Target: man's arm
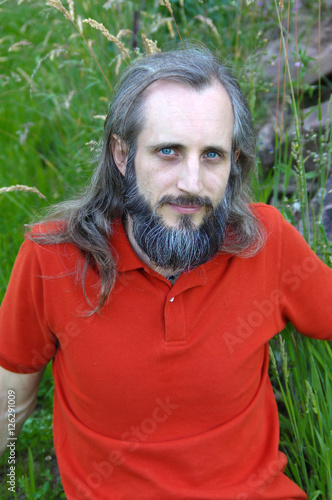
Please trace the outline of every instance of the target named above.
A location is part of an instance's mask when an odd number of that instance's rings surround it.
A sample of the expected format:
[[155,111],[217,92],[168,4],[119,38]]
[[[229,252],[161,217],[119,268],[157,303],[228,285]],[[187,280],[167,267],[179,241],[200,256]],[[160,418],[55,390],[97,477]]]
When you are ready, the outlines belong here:
[[14,431],[17,437],[25,421],[35,408],[38,390],[45,368],[37,372],[30,374],[20,374],[8,371],[0,366],[0,457],[7,449],[8,437],[15,437],[10,433]]

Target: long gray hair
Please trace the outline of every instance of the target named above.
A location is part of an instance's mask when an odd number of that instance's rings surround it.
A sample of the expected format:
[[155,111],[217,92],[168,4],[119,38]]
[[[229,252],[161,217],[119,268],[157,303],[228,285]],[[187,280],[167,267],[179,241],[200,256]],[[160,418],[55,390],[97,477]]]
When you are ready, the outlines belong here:
[[264,243],[264,233],[259,222],[248,205],[250,201],[248,179],[251,170],[255,168],[255,135],[250,111],[237,82],[228,70],[207,49],[191,48],[184,50],[177,50],[147,56],[139,59],[129,66],[123,74],[116,88],[105,123],[102,147],[97,164],[91,181],[82,194],[72,200],[61,203],[51,208],[43,223],[52,220],[62,221],[57,230],[44,231],[40,231],[35,224],[28,234],[29,238],[41,244],[72,243],[80,249],[85,258],[85,263],[81,271],[81,280],[85,295],[85,278],[88,268],[92,265],[98,270],[100,279],[99,303],[93,307],[95,312],[102,308],[111,290],[116,276],[116,267],[109,245],[114,219],[123,216],[123,178],[115,163],[112,152],[112,138],[115,133],[123,140],[128,150],[128,165],[134,165],[137,139],[144,126],[144,103],[148,87],[157,80],[167,80],[175,82],[197,91],[211,86],[215,81],[220,82],[229,95],[233,109],[234,121],[232,152],[240,152],[237,161],[232,161],[229,183],[231,192],[231,203],[227,225],[227,236],[222,251],[248,257],[258,252]]

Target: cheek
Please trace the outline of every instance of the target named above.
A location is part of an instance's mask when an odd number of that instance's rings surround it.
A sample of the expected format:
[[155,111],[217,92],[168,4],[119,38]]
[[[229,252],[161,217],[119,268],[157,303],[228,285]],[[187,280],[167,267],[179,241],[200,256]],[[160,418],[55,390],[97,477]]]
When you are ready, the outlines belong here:
[[228,183],[229,177],[229,171],[223,171],[222,173],[217,176],[212,176],[209,180],[209,185],[208,189],[210,192],[213,199],[213,201],[218,203],[223,197],[225,193],[226,187]]
[[148,170],[143,172],[137,172],[137,182],[141,192],[150,200],[154,203],[158,201],[170,188],[172,186],[172,182],[169,175],[164,170],[164,172],[153,170],[152,168]]

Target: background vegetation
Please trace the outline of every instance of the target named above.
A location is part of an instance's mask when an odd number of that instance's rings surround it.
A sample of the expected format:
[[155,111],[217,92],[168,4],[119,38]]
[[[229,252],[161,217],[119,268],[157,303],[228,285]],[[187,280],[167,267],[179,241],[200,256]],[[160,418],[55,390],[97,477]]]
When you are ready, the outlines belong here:
[[[278,52],[267,58],[265,49],[270,37],[280,36],[280,47],[287,43],[290,27],[294,26],[300,4],[293,0],[283,2],[248,0],[175,0],[170,4],[166,1],[151,0],[131,1],[113,0],[97,2],[90,0],[62,3],[54,1],[60,10],[67,9],[67,15],[41,0],[1,0],[0,7],[0,188],[18,185],[36,186],[45,199],[32,192],[0,192],[0,301],[4,293],[16,254],[23,238],[23,226],[49,205],[68,196],[88,180],[92,169],[91,158],[101,136],[108,102],[119,72],[133,59],[148,50],[155,50],[154,41],[161,50],[181,44],[180,37],[203,42],[220,56],[239,78],[247,97],[258,128],[278,102],[278,120],[275,125],[275,144],[270,153],[274,158],[274,169],[265,171],[258,160],[258,172],[253,182],[256,199],[276,205],[293,224],[301,228],[308,241],[325,262],[331,266],[331,248],[321,223],[322,198],[331,162],[331,143],[330,128],[322,129],[311,138],[315,143],[315,168],[308,173],[305,168],[306,159],[303,145],[308,139],[301,130],[304,102],[308,95],[316,96],[318,110],[320,105],[321,82],[313,87],[303,83],[307,59],[303,53],[295,81],[288,77],[288,67],[280,66],[280,75],[286,73],[287,84],[283,86],[281,77],[275,86],[266,77],[266,65],[279,63]],[[286,473],[307,492],[310,500],[332,498],[332,375],[331,368],[332,352],[329,343],[311,341],[296,334],[293,327],[288,328],[272,345],[271,372],[280,411],[281,429],[280,445],[290,461]],[[6,479],[7,467],[6,456],[0,462],[0,498],[65,498],[58,475],[52,439],[52,378],[49,366],[40,389],[37,411],[26,423],[17,446],[17,491],[15,495],[7,491]],[[81,21],[90,17],[103,25],[118,39],[112,42],[100,31]],[[324,13],[324,5],[317,1],[305,4],[311,10],[314,24]],[[294,134],[289,137],[282,126],[286,103],[288,116],[296,125]],[[315,193],[319,194],[314,217],[309,218],[309,204]]]

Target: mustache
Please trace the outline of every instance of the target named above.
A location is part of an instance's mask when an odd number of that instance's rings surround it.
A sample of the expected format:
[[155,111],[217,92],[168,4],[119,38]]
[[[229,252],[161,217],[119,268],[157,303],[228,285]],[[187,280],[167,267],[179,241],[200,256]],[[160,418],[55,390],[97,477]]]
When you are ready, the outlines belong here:
[[196,195],[182,195],[178,196],[166,195],[160,199],[155,208],[155,210],[167,204],[171,204],[187,206],[196,206],[205,207],[209,209],[213,209],[213,204],[211,200],[207,196],[203,197]]

